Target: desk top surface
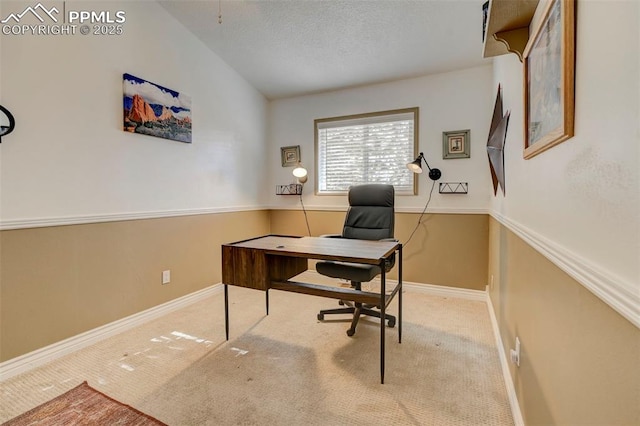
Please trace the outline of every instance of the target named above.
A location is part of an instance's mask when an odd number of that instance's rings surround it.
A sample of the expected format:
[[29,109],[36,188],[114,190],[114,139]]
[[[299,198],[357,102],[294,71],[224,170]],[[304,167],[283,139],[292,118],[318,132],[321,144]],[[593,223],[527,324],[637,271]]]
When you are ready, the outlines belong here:
[[262,250],[270,254],[333,260],[363,263],[378,264],[381,259],[390,257],[401,244],[397,242],[360,240],[339,238],[304,237],[276,236],[269,235],[235,243],[227,244],[230,246]]

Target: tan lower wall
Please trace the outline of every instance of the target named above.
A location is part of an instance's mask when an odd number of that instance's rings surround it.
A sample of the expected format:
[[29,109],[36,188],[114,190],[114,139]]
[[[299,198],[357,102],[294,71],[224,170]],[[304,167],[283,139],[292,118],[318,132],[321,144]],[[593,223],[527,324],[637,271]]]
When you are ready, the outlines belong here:
[[[488,215],[467,214],[426,214],[409,243],[403,248],[403,277],[405,281],[480,290],[484,291],[487,284]],[[303,212],[299,210],[273,210],[271,216],[271,232],[276,234],[295,235],[308,235]],[[308,211],[307,215],[312,236],[341,232],[346,212],[318,211]],[[406,213],[396,213],[395,222],[395,237],[404,244],[416,227],[420,214]],[[391,273],[392,278],[396,277],[397,267]]]
[[[470,288],[482,290],[493,274],[494,278],[490,294],[507,354],[517,335],[522,341],[521,367],[510,369],[526,425],[577,424],[640,425],[640,369],[637,364],[640,351],[640,331],[634,326],[502,225],[484,215],[457,215],[435,214],[426,216],[405,250],[404,279],[408,281]],[[220,282],[220,246],[224,243],[269,233],[304,235],[306,231],[303,212],[278,210],[230,213],[4,231],[0,232],[0,361],[4,361]],[[312,235],[341,232],[344,212],[310,211],[308,215]],[[396,217],[396,238],[405,243],[417,223],[419,214],[398,213]],[[171,269],[171,284],[161,286],[161,271]]]
[[[0,237],[0,361],[7,360],[193,292],[221,281],[221,244],[269,233],[269,211],[253,211],[103,223],[1,231]],[[162,270],[171,270],[171,283],[161,285]]]
[[[221,281],[221,244],[270,233],[300,235],[307,234],[303,211],[264,211],[242,212],[12,230],[0,231],[0,362],[16,357],[196,291]],[[423,221],[404,251],[404,279],[408,281],[483,290],[487,282],[488,219],[486,215],[459,215],[438,214],[424,216]],[[312,235],[341,232],[345,212],[308,211]],[[405,243],[417,223],[419,214],[398,213],[396,217],[396,237]],[[171,284],[161,285],[162,270],[171,270]],[[397,267],[390,276],[396,278]]]
[[489,276],[494,275],[494,284],[489,291],[506,353],[513,347],[517,335],[521,341],[521,367],[510,366],[525,425],[640,425],[640,330],[494,219],[490,219],[490,243]]

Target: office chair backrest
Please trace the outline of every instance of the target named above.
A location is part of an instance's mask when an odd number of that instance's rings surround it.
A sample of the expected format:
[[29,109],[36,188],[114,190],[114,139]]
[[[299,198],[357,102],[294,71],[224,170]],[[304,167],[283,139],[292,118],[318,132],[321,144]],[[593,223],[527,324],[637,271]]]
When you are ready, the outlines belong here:
[[350,206],[347,212],[342,234],[343,238],[374,240],[378,240],[386,238],[393,238],[394,234],[394,189],[393,185],[380,184],[366,184],[351,187],[348,196]]

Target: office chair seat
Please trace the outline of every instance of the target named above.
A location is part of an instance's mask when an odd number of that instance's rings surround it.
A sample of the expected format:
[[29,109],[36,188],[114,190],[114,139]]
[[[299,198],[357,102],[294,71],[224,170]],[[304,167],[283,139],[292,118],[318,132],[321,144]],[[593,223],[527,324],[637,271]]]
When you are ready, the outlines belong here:
[[368,282],[380,274],[380,267],[373,265],[357,264],[351,263],[328,261],[316,263],[316,271],[321,274],[326,276],[358,282]]
[[[388,240],[393,239],[394,225],[394,189],[393,185],[373,184],[367,184],[351,187],[348,195],[349,205],[344,224],[342,234],[333,237],[370,240]],[[316,271],[322,275],[351,281],[351,285],[357,290],[361,290],[361,282],[369,282],[382,272],[380,267],[376,265],[328,261],[321,261],[316,264]],[[318,314],[318,319],[322,321],[325,315],[332,314],[352,314],[351,326],[346,335],[352,336],[361,315],[365,315],[380,318],[381,312],[372,308],[381,308],[375,305],[369,305],[341,300],[339,303],[348,307],[322,310]],[[382,321],[387,321],[388,327],[395,327],[396,318],[386,313]],[[389,271],[395,263],[392,261],[385,265],[385,272]]]

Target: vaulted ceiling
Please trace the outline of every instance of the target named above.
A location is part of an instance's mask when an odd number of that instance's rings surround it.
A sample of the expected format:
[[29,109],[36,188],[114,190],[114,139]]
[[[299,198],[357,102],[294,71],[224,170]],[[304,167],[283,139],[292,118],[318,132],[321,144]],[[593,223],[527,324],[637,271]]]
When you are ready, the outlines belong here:
[[[482,0],[212,0],[208,1],[160,0],[162,6],[213,51],[269,99],[289,97],[425,75],[481,65],[489,61],[482,58]],[[217,22],[221,10],[222,23]]]

